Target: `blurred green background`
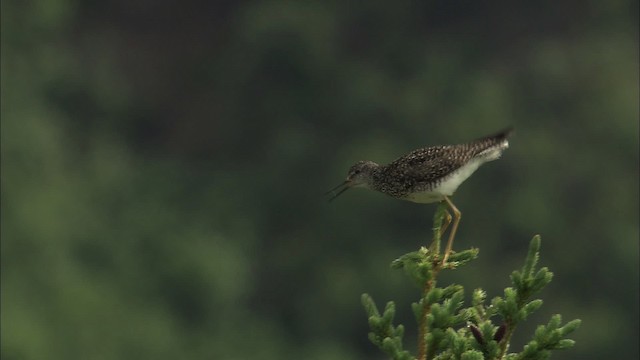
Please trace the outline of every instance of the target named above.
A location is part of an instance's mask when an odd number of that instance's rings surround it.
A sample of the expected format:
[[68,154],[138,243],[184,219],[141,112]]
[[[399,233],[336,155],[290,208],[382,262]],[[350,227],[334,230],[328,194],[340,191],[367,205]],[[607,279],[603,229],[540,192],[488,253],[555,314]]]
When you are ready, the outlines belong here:
[[490,298],[501,294],[511,271],[522,264],[531,236],[542,234],[542,265],[550,267],[556,278],[541,295],[546,304],[515,335],[512,350],[521,349],[537,324],[546,323],[553,312],[584,320],[574,349],[553,355],[557,359],[638,359],[639,256],[638,193],[638,1],[533,1],[517,2],[427,1],[423,2],[261,1],[127,1],[15,0],[2,2],[1,357],[7,360],[32,359],[384,359],[368,340],[366,316],[360,305],[360,293],[370,292],[379,303],[397,300],[400,321],[407,325],[406,345],[415,350],[415,329],[409,306],[419,293],[401,272],[389,269],[391,260],[428,242],[434,206],[397,201],[379,194],[353,190],[331,204],[321,194],[342,180],[353,161],[368,159],[385,163],[419,146],[468,141],[513,124],[517,131],[502,159],[484,166],[456,192],[455,202],[463,213],[455,248],[480,247],[480,258],[467,267],[442,275],[442,282],[458,282],[470,290],[483,286]]

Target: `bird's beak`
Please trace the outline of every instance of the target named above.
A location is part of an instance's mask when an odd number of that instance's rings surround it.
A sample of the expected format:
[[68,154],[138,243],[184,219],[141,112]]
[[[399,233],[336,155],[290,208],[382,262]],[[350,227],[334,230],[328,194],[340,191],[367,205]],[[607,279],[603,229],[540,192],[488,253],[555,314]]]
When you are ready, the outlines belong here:
[[345,181],[332,189],[325,193],[325,195],[331,195],[331,196],[328,201],[332,201],[340,195],[347,190],[351,188],[352,184],[353,183],[349,180],[345,180]]

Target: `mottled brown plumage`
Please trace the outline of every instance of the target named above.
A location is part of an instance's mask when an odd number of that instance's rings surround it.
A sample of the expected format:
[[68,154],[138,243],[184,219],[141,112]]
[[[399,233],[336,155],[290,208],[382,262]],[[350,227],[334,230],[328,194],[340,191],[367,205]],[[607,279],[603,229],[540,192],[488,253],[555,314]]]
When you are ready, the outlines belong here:
[[386,165],[380,165],[371,161],[361,161],[353,165],[345,182],[331,191],[341,190],[335,193],[334,198],[349,188],[354,187],[363,187],[378,191],[396,198],[421,203],[428,203],[443,200],[444,196],[451,196],[460,184],[465,180],[483,163],[499,158],[503,150],[508,147],[508,138],[513,130],[507,129],[496,134],[485,137],[463,144],[434,146],[415,150]]
[[453,213],[451,228],[448,241],[442,259],[443,267],[452,251],[452,246],[461,217],[461,213],[454,205],[449,198],[457,189],[477,168],[486,162],[498,159],[508,146],[508,138],[512,132],[510,128],[495,134],[463,144],[435,146],[415,150],[386,165],[380,165],[371,161],[361,161],[353,165],[350,169],[346,180],[331,191],[333,200],[351,187],[365,187],[399,199],[420,203],[430,203],[440,201],[444,201]]

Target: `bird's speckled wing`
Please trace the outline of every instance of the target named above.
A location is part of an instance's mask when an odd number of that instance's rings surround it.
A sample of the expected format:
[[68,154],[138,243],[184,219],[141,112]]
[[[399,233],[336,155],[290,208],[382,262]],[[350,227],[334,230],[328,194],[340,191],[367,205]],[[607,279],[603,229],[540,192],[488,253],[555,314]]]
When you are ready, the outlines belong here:
[[376,189],[397,196],[403,196],[410,192],[429,190],[440,183],[440,181],[475,157],[480,156],[487,150],[501,145],[511,133],[512,129],[506,129],[500,133],[482,138],[465,144],[455,145],[434,146],[415,150],[387,165],[379,175],[394,183],[393,188]]
[[383,176],[389,179],[393,179],[397,186],[402,184],[402,186],[397,187],[402,193],[395,194],[401,196],[417,188],[421,189],[428,188],[428,184],[437,184],[438,180],[460,167],[473,156],[473,153],[463,145],[449,145],[447,146],[437,146],[415,150],[387,165],[383,172]]

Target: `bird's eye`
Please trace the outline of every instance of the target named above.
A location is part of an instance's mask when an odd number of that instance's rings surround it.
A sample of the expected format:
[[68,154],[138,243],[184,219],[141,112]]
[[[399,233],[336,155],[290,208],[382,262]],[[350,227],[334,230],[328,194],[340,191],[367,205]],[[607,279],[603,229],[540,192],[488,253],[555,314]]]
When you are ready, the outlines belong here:
[[360,173],[361,171],[359,169],[355,169],[357,170],[354,170],[353,174],[356,175]]

